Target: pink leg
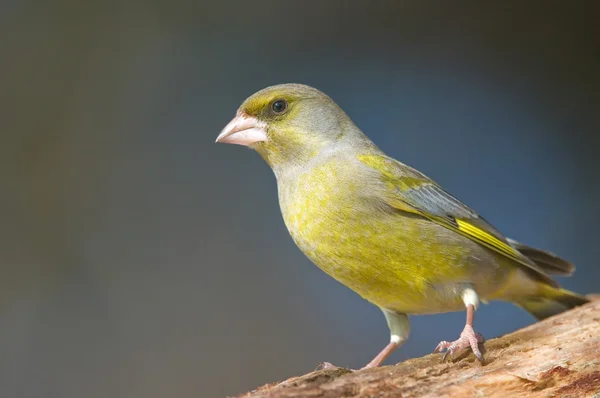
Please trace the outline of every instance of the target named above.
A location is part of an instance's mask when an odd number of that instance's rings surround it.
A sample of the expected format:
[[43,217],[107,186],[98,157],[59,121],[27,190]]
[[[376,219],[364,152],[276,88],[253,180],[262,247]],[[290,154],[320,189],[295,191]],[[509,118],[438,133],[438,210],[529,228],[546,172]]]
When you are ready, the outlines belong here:
[[367,369],[377,367],[397,348],[398,348],[399,344],[396,342],[390,342],[377,356],[361,369]]
[[[377,367],[381,365],[395,349],[397,349],[408,337],[410,329],[410,323],[407,315],[403,313],[399,313],[392,310],[382,309],[383,313],[386,319],[390,332],[390,343],[382,350],[365,366],[361,369],[368,369]],[[320,364],[322,369],[329,369],[336,368],[335,366],[327,362]]]
[[474,304],[467,304],[467,313],[466,324],[458,339],[452,342],[444,341],[440,342],[434,351],[434,352],[442,352],[445,350],[442,360],[445,360],[449,353],[452,357],[456,351],[458,352],[470,346],[474,354],[479,360],[481,362],[483,362],[483,357],[479,349],[478,345],[484,341],[483,336],[480,334],[475,332],[473,328],[473,321],[475,309]]
[[[395,349],[399,347],[399,343],[395,342],[390,342],[377,356],[360,370],[374,368],[380,366],[385,360]],[[338,367],[328,362],[324,362],[319,365],[319,369],[337,369]]]

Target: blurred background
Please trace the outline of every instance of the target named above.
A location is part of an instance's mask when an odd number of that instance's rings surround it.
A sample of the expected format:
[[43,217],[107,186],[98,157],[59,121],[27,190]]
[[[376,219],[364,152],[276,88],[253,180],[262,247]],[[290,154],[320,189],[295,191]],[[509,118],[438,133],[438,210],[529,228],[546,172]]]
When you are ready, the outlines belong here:
[[[0,5],[0,135],[0,397],[218,397],[240,393],[260,385],[312,371],[322,361],[357,368],[367,363],[388,341],[388,330],[380,311],[317,269],[301,254],[288,235],[279,213],[274,176],[259,156],[246,148],[214,144],[215,137],[246,97],[265,86],[286,82],[308,83],[328,93],[385,152],[427,173],[510,237],[558,253],[577,264],[575,276],[559,280],[565,287],[585,294],[600,291],[600,185],[600,33],[597,2],[530,1],[480,2],[455,1],[303,2],[70,1],[4,0]],[[430,352],[440,340],[456,338],[464,323],[464,313],[412,317],[412,337],[387,363],[394,363]],[[533,322],[529,315],[510,304],[491,303],[478,311],[477,330],[490,339]]]

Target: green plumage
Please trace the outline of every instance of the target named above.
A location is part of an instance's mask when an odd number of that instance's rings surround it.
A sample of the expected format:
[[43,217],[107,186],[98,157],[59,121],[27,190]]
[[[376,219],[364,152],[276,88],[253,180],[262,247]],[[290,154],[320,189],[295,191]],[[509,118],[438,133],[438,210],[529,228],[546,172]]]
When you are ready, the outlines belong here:
[[[281,212],[292,238],[303,253],[325,272],[389,314],[423,314],[460,310],[464,308],[462,296],[466,289],[473,289],[482,300],[509,300],[542,318],[586,302],[585,298],[561,289],[547,274],[569,274],[574,270],[571,264],[555,255],[508,240],[475,212],[421,173],[387,156],[373,144],[329,97],[315,89],[300,85],[280,85],[265,89],[246,99],[237,114],[255,118],[266,126],[266,139],[250,145],[266,160],[276,175]],[[271,103],[282,98],[288,103],[285,112],[276,115],[271,109]]]

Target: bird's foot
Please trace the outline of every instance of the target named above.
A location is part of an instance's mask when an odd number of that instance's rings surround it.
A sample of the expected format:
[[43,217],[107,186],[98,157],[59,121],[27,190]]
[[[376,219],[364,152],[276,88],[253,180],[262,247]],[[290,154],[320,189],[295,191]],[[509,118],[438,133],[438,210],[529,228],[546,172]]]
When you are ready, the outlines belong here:
[[329,362],[321,362],[315,370],[315,371],[328,370],[340,370],[350,372],[355,372],[358,370],[344,367],[339,367]]
[[440,352],[444,352],[442,360],[443,362],[449,353],[452,358],[454,354],[467,348],[470,346],[474,354],[480,362],[483,362],[483,356],[479,348],[479,344],[484,342],[484,337],[480,334],[475,332],[470,324],[465,326],[458,339],[452,342],[445,341],[441,341],[435,349],[433,353]]
[[318,365],[316,369],[306,374],[299,376],[294,376],[287,379],[278,383],[274,384],[274,386],[283,386],[293,384],[297,384],[305,380],[313,378],[317,372],[322,372],[326,374],[330,377],[336,377],[340,376],[344,374],[355,372],[355,370],[336,366],[328,362],[323,362]]
[[321,362],[318,366],[316,370],[331,370],[338,369],[340,368],[336,366],[329,362]]

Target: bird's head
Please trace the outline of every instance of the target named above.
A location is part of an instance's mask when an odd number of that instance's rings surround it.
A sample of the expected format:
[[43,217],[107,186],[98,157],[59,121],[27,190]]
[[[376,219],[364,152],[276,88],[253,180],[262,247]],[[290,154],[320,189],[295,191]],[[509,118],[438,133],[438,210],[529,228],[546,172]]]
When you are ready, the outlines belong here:
[[225,127],[217,138],[216,142],[244,145],[256,149],[273,169],[291,164],[300,166],[314,157],[326,148],[330,147],[349,135],[356,134],[362,135],[350,119],[332,99],[318,90],[305,85],[295,84],[283,84],[266,88],[254,94],[244,101],[233,120]]

